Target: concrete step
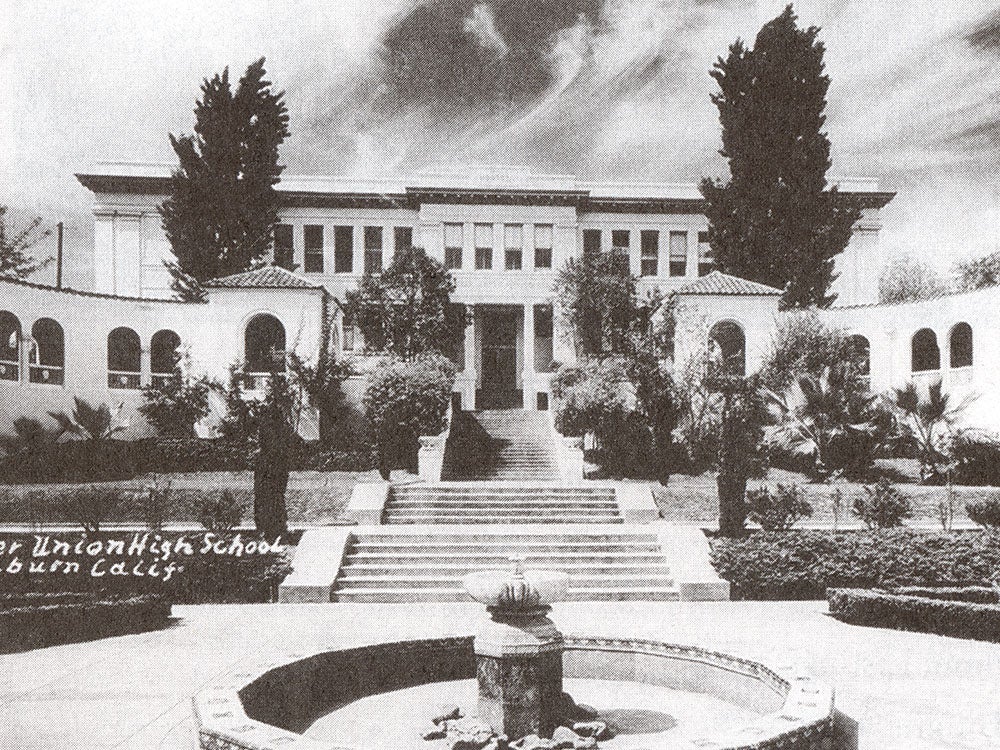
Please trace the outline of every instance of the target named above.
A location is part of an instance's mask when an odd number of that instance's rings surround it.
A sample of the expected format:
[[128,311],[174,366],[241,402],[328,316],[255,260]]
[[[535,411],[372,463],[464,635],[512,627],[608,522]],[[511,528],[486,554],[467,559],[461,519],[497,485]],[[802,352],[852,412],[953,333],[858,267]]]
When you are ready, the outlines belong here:
[[[357,589],[396,589],[404,587],[419,589],[436,589],[462,586],[461,576],[383,575],[385,576],[345,576],[337,579],[337,593]],[[625,575],[603,576],[576,575],[570,577],[570,583],[580,588],[602,588],[611,590],[630,589],[666,588],[673,585],[673,580],[668,576],[629,576]]]
[[[345,578],[368,576],[411,574],[420,576],[437,577],[460,576],[470,572],[485,570],[511,571],[510,561],[499,560],[480,562],[474,560],[454,563],[416,559],[409,563],[395,562],[378,563],[348,558],[341,574]],[[668,576],[670,571],[664,562],[653,563],[642,561],[602,563],[576,559],[571,561],[526,561],[526,568],[554,569],[574,575],[592,576],[597,574],[606,575],[631,575]]]
[[513,515],[501,517],[497,516],[442,515],[403,515],[387,514],[385,524],[454,524],[458,525],[503,523],[508,524],[538,524],[542,523],[563,524],[619,524],[624,522],[620,516],[602,515],[569,517],[526,515]]
[[562,508],[567,507],[617,507],[615,500],[610,497],[595,496],[578,498],[569,496],[545,497],[525,497],[513,495],[503,496],[486,496],[472,497],[459,495],[449,496],[437,496],[433,495],[421,496],[410,495],[390,498],[386,507],[425,507],[432,506],[455,507],[517,507],[521,506]]
[[541,506],[534,504],[504,505],[469,504],[435,504],[387,505],[386,512],[394,516],[423,515],[469,515],[480,516],[487,515],[500,517],[528,515],[550,516],[593,515],[618,516],[617,506],[611,504],[591,506],[570,505],[560,506]]
[[573,551],[625,549],[636,549],[640,544],[659,551],[659,543],[654,535],[627,533],[618,534],[593,532],[582,530],[578,532],[567,532],[537,533],[520,536],[507,534],[499,535],[464,531],[458,534],[443,530],[440,535],[432,533],[417,533],[365,532],[355,537],[354,548],[371,547],[381,549],[399,548],[404,549],[485,549],[500,552],[513,549],[528,550],[556,549]]
[[[568,565],[596,569],[603,568],[618,570],[629,568],[651,569],[663,564],[662,553],[637,553],[631,554],[582,555],[577,554],[527,555],[525,561],[526,567],[539,569],[556,568],[561,569]],[[369,569],[382,568],[407,568],[424,567],[435,568],[445,562],[459,558],[457,554],[439,554],[409,555],[402,553],[380,555],[357,553],[349,553],[345,558],[345,566],[359,565]],[[476,569],[495,569],[510,570],[512,566],[511,558],[493,555],[462,555],[464,566]]]
[[[334,601],[352,603],[404,603],[427,602],[472,602],[465,590],[459,588],[415,589],[403,587],[394,589],[353,589],[345,592],[335,591]],[[570,588],[565,599],[570,601],[679,601],[679,594],[675,587],[656,587],[632,589],[624,588],[611,589],[602,587]]]

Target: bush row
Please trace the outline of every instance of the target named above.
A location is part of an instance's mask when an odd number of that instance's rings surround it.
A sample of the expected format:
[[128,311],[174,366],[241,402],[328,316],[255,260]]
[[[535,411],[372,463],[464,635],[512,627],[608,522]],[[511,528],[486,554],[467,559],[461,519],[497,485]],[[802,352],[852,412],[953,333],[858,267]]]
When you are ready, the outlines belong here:
[[[98,441],[73,441],[43,446],[31,451],[23,451],[0,459],[0,483],[10,484],[112,481],[126,479],[145,473],[181,473],[252,470],[255,452],[253,445],[224,440],[186,439],[144,439],[136,441],[104,440]],[[375,452],[367,445],[352,451],[331,451],[318,443],[297,441],[291,453],[291,471],[368,471],[375,467]]]
[[982,531],[964,531],[947,534],[903,529],[838,532],[812,530],[754,533],[743,539],[713,539],[713,562],[720,576],[731,582],[733,598],[765,600],[823,599],[827,588],[894,588],[902,586],[956,586],[979,585],[991,579],[1000,566],[1000,534]]
[[125,598],[107,598],[58,595],[50,596],[35,595],[13,598],[0,603],[0,652],[7,653],[128,633],[140,632],[167,626],[171,613],[171,605],[164,597],[153,595],[142,595]]
[[[110,554],[93,557],[75,553],[68,555],[53,554],[26,559],[23,554],[20,559],[24,566],[17,572],[9,572],[12,558],[18,553],[0,555],[0,586],[12,595],[85,593],[107,597],[155,595],[176,604],[221,603],[264,603],[276,600],[277,586],[292,571],[287,551],[254,552],[239,556],[228,554],[200,553],[207,532],[182,533],[178,532],[110,532],[85,536],[88,543],[124,540],[126,554]],[[72,547],[84,537],[80,534],[3,534],[8,550],[13,542],[20,542],[20,550],[31,551],[39,537],[46,538],[50,550],[56,541],[67,541]],[[196,552],[191,555],[174,555],[165,560],[161,557],[164,542],[174,545],[182,537]],[[28,561],[48,564],[58,559],[79,563],[79,570],[73,570],[60,566],[57,570],[31,571]],[[238,534],[215,535],[213,539],[228,548]],[[129,545],[136,539],[145,540],[143,552],[129,555]],[[252,533],[240,533],[240,543],[258,542],[260,538]],[[128,575],[112,575],[113,565],[122,562]],[[165,580],[166,567],[172,562],[181,566]],[[101,558],[100,576],[92,576],[93,564]]]
[[890,628],[996,642],[1000,642],[1000,605],[950,601],[929,597],[856,589],[831,589],[826,593],[831,614],[842,621],[854,624]]

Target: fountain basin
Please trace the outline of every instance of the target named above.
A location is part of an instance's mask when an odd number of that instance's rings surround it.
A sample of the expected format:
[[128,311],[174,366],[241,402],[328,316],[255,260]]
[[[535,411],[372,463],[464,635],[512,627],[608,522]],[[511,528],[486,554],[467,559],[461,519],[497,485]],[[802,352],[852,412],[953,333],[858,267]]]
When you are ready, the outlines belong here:
[[[301,733],[339,706],[372,695],[430,683],[475,679],[476,667],[472,636],[389,643],[330,651],[309,656],[298,654],[248,667],[219,679],[193,698],[199,745],[204,750],[345,750],[369,750],[366,746],[316,740]],[[792,668],[774,668],[749,660],[696,647],[643,639],[564,635],[564,672],[567,679],[619,680],[706,694],[754,711],[757,718],[744,725],[683,740],[664,740],[662,747],[696,750],[746,749],[825,750],[847,746],[836,724],[832,688]],[[659,750],[656,742],[647,742],[648,750]]]
[[463,584],[466,590],[474,600],[485,605],[492,611],[515,613],[522,611],[534,611],[565,599],[568,591],[569,577],[566,573],[547,570],[518,570],[513,574],[502,571],[486,571],[471,573],[463,577]]

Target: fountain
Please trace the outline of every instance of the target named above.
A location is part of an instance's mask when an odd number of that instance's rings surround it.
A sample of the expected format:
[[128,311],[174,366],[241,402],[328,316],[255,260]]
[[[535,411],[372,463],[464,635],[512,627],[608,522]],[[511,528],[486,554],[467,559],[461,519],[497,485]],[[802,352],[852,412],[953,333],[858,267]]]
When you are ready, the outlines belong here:
[[[595,750],[599,741],[605,750],[750,750],[852,750],[857,747],[856,725],[834,709],[832,688],[791,667],[773,669],[753,661],[700,648],[632,637],[562,634],[549,617],[552,604],[565,598],[570,581],[565,573],[526,569],[519,559],[511,570],[475,572],[462,579],[471,598],[485,605],[490,617],[482,621],[475,635],[367,645],[306,655],[296,654],[225,675],[194,697],[195,716],[201,750],[425,750]],[[605,708],[595,710],[574,702],[567,690]],[[464,718],[460,705],[477,708]]]

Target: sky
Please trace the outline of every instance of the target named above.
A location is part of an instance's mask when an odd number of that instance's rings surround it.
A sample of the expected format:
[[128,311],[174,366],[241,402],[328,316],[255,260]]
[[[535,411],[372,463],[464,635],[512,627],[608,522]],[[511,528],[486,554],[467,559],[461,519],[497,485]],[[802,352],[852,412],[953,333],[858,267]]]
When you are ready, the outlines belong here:
[[[167,133],[190,132],[201,80],[229,66],[234,78],[262,55],[274,86],[285,91],[293,133],[281,150],[288,174],[380,174],[460,164],[516,164],[592,180],[692,182],[703,176],[726,176],[708,69],[738,36],[751,42],[762,23],[780,13],[784,3],[767,0],[256,0],[230,1],[7,0],[0,35],[0,199],[18,222],[40,215],[47,226],[63,220],[67,227],[67,281],[86,287],[91,243],[90,195],[72,176],[99,161],[173,161]],[[911,253],[938,267],[1000,248],[1000,74],[1000,12],[979,0],[803,0],[794,5],[801,25],[820,25],[830,84],[827,129],[834,149],[831,176],[877,177],[881,187],[900,193],[884,212],[883,246],[887,255]],[[51,236],[39,246],[52,253]]]

